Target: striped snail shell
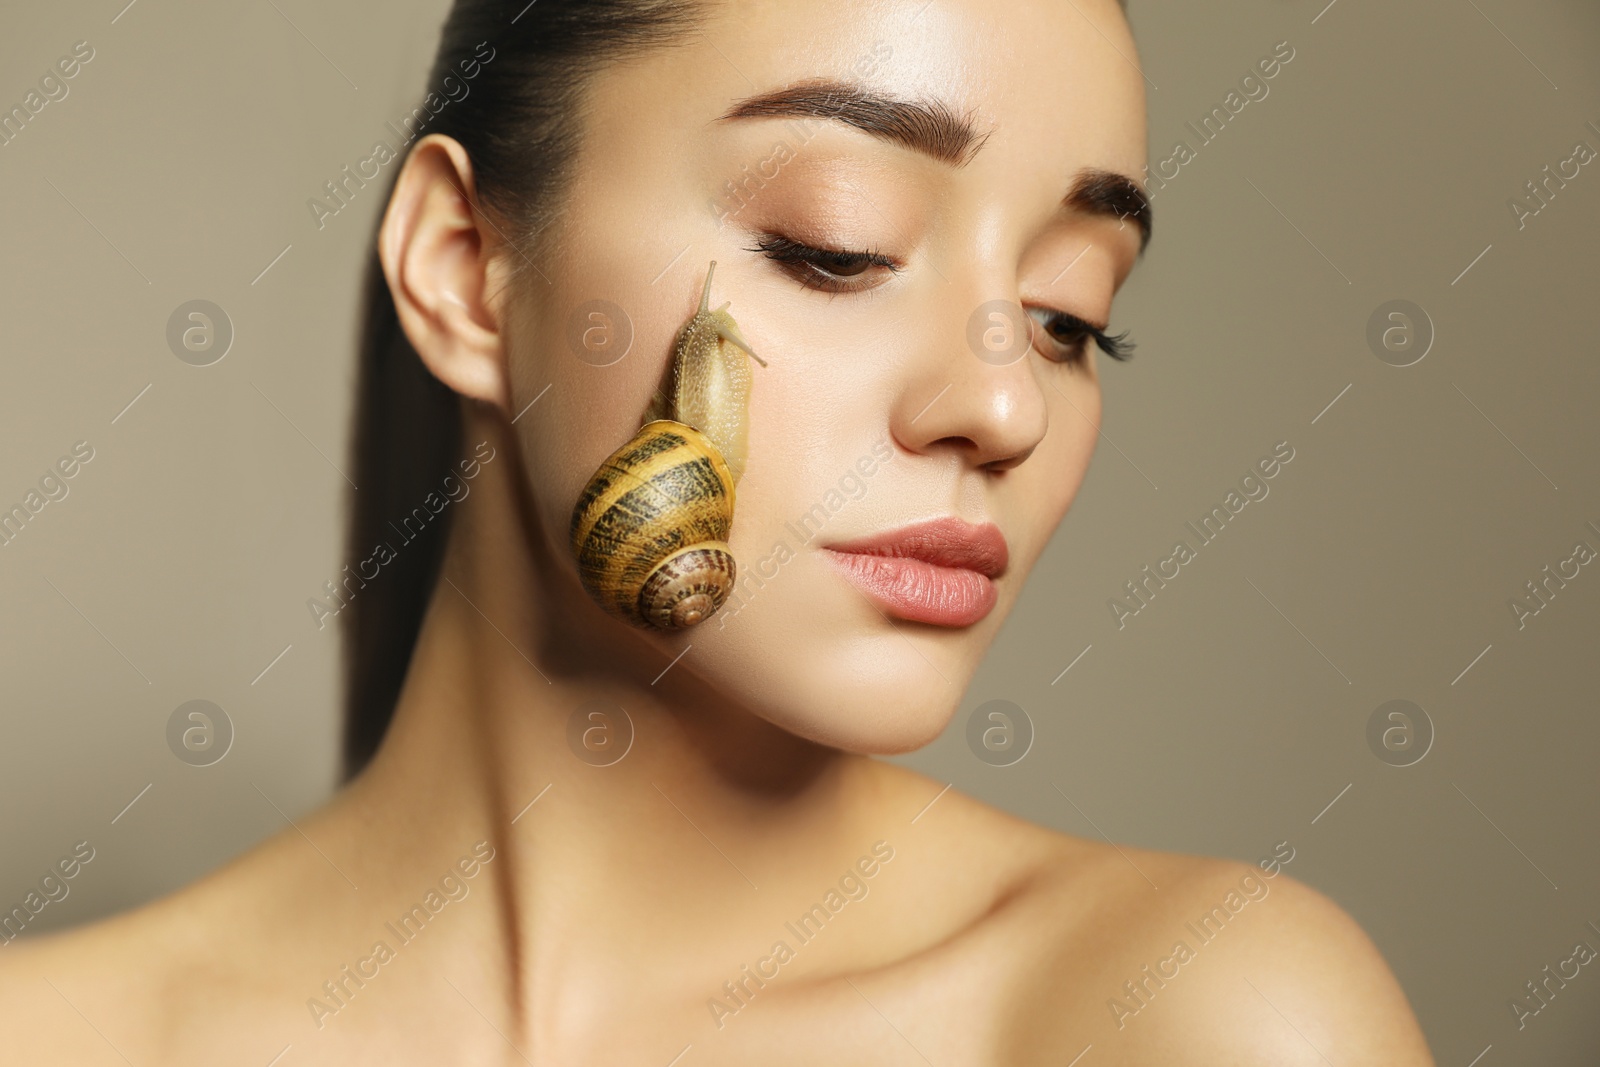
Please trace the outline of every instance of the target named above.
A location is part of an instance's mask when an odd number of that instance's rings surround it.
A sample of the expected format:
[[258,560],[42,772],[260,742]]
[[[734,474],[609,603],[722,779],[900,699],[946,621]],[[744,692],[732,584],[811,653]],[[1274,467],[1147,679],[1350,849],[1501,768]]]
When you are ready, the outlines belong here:
[[721,454],[702,432],[675,420],[653,420],[603,462],[585,488],[574,511],[571,535],[582,585],[603,608],[631,622],[672,630],[692,626],[716,612],[732,588],[737,569],[726,544],[731,526],[735,481]]
[[692,627],[717,612],[733,588],[738,568],[727,543],[732,522],[736,484],[743,472],[746,447],[746,406],[751,375],[743,353],[765,364],[750,348],[726,308],[709,309],[710,284],[716,263],[711,261],[698,310],[679,332],[673,363],[674,391],[670,403],[657,396],[635,436],[601,463],[574,507],[569,534],[582,586],[604,610],[635,625],[671,631]]

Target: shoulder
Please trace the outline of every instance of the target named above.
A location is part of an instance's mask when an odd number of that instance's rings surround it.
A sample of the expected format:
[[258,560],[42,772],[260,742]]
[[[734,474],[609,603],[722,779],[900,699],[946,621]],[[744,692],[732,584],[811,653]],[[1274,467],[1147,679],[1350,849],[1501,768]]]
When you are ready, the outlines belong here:
[[944,846],[937,859],[960,882],[964,868],[990,871],[989,903],[970,959],[1007,988],[996,1000],[998,1030],[1008,1034],[1007,1062],[1032,1062],[1046,1048],[1049,1060],[1069,1061],[1091,1043],[1114,1061],[1326,1067],[1327,1063],[1432,1067],[1434,1062],[1404,992],[1376,946],[1354,918],[1330,897],[1288,873],[1297,853],[1291,841],[1279,842],[1254,863],[1142,848],[1052,831],[953,791],[938,802],[937,827]]
[[[144,919],[130,913],[60,932],[20,938],[0,949],[0,1028],[18,1062],[120,1063],[121,1048],[142,1047],[147,1043],[149,1014],[139,1008],[155,1004],[151,983],[161,986],[160,967],[145,950]],[[105,1028],[118,1036],[108,1039]]]
[[301,941],[278,898],[296,898],[295,864],[280,860],[282,835],[276,835],[195,882],[132,909],[59,932],[22,937],[0,947],[0,1031],[16,1061],[122,1065],[128,1062],[187,1062],[195,1041],[213,1038],[223,1025],[236,1037],[250,1037],[298,1003],[282,996],[283,966],[262,951],[267,944],[294,945]]
[[1038,964],[1054,979],[1046,985],[1075,997],[1073,1014],[1094,1027],[1110,1050],[1147,1056],[1159,1051],[1168,1062],[1293,1065],[1362,1064],[1432,1067],[1433,1060],[1405,995],[1376,946],[1356,921],[1329,897],[1287,873],[1295,849],[1285,841],[1257,864],[1108,844],[1072,838],[1062,843],[1055,861],[1039,872],[1032,905],[1056,935]]

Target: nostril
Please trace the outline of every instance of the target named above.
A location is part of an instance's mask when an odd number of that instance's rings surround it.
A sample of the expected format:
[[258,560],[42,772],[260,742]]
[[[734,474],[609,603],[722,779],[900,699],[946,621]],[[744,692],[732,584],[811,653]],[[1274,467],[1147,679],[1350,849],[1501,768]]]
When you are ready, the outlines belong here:
[[1031,446],[1022,452],[1006,458],[991,461],[983,465],[985,470],[997,472],[1013,469],[1027,460],[1037,446]]

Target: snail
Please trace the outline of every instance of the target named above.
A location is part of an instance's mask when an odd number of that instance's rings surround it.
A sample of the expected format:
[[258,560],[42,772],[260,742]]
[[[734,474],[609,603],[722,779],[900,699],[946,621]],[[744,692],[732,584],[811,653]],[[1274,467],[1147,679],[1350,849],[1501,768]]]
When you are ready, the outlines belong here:
[[733,589],[737,566],[728,545],[737,484],[745,468],[746,406],[752,374],[739,349],[765,367],[726,310],[732,301],[710,310],[710,289],[716,261],[710,261],[698,310],[679,331],[674,347],[672,398],[657,391],[635,436],[604,460],[583,490],[572,512],[569,536],[582,586],[604,610],[637,626],[672,631],[693,627],[715,613]]

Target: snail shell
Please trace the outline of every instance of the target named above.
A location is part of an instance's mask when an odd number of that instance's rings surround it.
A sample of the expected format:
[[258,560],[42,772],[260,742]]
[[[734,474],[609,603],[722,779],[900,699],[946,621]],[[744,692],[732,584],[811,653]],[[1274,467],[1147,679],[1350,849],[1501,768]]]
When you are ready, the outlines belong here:
[[654,420],[642,427],[635,437],[605,460],[588,483],[574,511],[570,533],[582,585],[604,609],[635,624],[670,630],[690,627],[715,613],[732,589],[737,568],[727,545],[735,494],[735,479],[720,453],[706,436],[692,426],[672,420]]

